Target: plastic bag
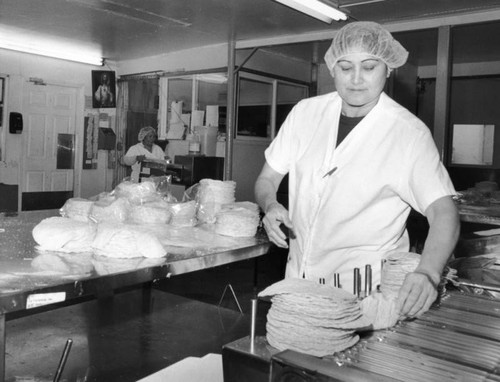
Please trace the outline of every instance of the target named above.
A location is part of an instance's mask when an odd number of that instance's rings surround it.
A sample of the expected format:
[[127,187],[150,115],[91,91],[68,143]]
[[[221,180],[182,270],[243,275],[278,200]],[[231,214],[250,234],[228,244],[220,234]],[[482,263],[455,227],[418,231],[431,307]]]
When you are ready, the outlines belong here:
[[127,199],[122,198],[118,198],[111,196],[106,197],[98,201],[93,204],[89,214],[89,218],[93,221],[98,223],[107,221],[116,222],[125,222],[128,217],[130,206],[130,204]]
[[132,223],[139,224],[167,224],[171,221],[172,215],[168,203],[161,201],[148,203],[132,206],[129,213],[128,221]]
[[89,216],[91,208],[94,202],[90,200],[81,198],[69,198],[65,203],[60,209],[59,212],[62,217],[66,217],[71,219],[85,222],[89,222]]
[[134,183],[126,181],[121,183],[113,190],[112,195],[118,198],[123,198],[128,200],[132,204],[142,204],[158,200],[162,196],[157,192],[155,183],[153,182]]
[[197,214],[196,202],[193,200],[189,201],[173,203],[169,203],[169,211],[171,212],[171,216],[170,225],[178,227],[195,226],[197,223],[196,212]]
[[215,223],[217,214],[221,209],[222,205],[236,202],[235,201],[235,191],[236,183],[233,181],[224,181],[209,179],[203,179],[198,183],[197,188],[193,188],[189,190],[197,203],[197,217],[199,222],[212,224]]

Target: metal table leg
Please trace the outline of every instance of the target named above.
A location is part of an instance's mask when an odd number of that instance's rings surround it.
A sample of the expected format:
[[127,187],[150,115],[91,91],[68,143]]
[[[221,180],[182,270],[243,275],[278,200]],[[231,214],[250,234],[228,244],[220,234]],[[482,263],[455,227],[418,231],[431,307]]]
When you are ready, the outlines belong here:
[[6,340],[5,319],[5,314],[0,314],[0,382],[4,382],[5,378],[5,353],[6,347],[5,349]]
[[259,271],[258,264],[258,258],[254,258],[253,263],[254,263],[253,272],[253,287],[254,291],[257,291],[258,283],[258,275]]
[[152,297],[153,282],[147,282],[142,285],[142,307],[143,313],[152,313],[153,305],[153,295]]

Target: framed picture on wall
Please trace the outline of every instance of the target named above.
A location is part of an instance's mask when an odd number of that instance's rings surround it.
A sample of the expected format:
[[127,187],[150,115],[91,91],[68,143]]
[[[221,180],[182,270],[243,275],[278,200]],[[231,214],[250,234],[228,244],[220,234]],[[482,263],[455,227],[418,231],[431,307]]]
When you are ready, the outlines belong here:
[[92,100],[93,98],[92,107],[95,108],[116,108],[116,79],[114,71],[102,71],[92,70]]

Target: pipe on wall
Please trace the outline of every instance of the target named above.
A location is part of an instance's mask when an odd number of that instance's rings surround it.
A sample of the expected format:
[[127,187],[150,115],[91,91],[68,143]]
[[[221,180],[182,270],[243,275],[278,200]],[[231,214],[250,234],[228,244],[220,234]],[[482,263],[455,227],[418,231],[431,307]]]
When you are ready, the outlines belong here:
[[228,79],[227,84],[227,100],[226,123],[226,132],[225,155],[224,180],[232,180],[233,154],[234,127],[235,119],[235,60],[236,51],[235,50],[235,41],[233,37],[229,42],[228,47],[228,71],[227,75]]

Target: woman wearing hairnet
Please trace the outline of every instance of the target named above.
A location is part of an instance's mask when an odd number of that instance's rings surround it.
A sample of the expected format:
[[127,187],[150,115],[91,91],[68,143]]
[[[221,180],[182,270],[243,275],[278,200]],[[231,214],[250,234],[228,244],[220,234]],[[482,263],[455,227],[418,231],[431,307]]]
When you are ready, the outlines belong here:
[[138,134],[138,143],[130,147],[123,158],[124,165],[125,164],[132,167],[131,182],[138,182],[141,166],[141,162],[147,159],[165,160],[167,158],[163,149],[154,143],[157,137],[156,131],[152,126],[142,127]]
[[[383,89],[392,69],[400,67],[406,62],[408,53],[381,25],[371,22],[355,22],[346,25],[336,34],[324,58],[334,80],[336,92],[303,100],[297,104],[287,117],[278,134],[265,153],[266,162],[256,182],[255,189],[256,200],[265,213],[263,221],[270,240],[280,247],[287,247],[286,237],[279,225],[284,224],[292,233],[285,277],[296,277],[314,280],[325,279],[327,284],[334,285],[334,273],[339,273],[342,288],[353,292],[353,269],[371,265],[374,285],[380,284],[381,259],[390,252],[409,252],[409,242],[405,223],[412,208],[426,216],[430,226],[419,265],[415,271],[408,274],[398,296],[400,315],[410,317],[418,316],[427,311],[436,298],[441,273],[454,249],[459,233],[459,218],[452,197],[456,192],[440,159],[438,151],[428,128],[416,117],[385,94]],[[276,201],[276,191],[285,174],[289,174],[289,211]]]

